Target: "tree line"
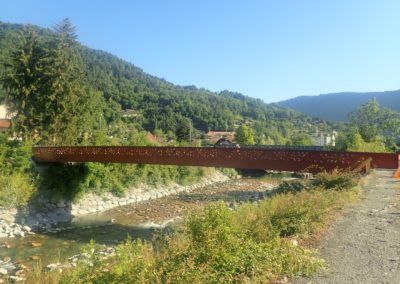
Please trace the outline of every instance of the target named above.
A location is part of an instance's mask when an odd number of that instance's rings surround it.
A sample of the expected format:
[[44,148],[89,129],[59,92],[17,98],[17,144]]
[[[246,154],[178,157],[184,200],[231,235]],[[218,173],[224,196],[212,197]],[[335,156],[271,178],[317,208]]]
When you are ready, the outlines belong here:
[[[291,144],[291,138],[301,129],[306,133],[318,129],[321,124],[330,129],[332,125],[288,109],[266,104],[260,100],[247,97],[237,93],[226,91],[216,93],[193,86],[176,86],[166,81],[147,74],[132,64],[124,61],[106,52],[90,49],[79,44],[75,30],[70,21],[66,19],[49,30],[31,26],[23,26],[0,23],[0,45],[7,56],[0,57],[4,64],[0,65],[2,75],[0,95],[16,114],[14,125],[16,131],[25,137],[36,139],[38,143],[54,145],[64,144],[95,144],[98,137],[118,137],[121,143],[126,143],[130,131],[160,131],[180,141],[189,141],[189,126],[193,125],[193,134],[198,137],[209,130],[222,130],[233,131],[241,124],[250,123],[255,134],[255,143]],[[135,115],[125,115],[125,111],[133,111]],[[123,131],[116,130],[122,126],[129,130]]]

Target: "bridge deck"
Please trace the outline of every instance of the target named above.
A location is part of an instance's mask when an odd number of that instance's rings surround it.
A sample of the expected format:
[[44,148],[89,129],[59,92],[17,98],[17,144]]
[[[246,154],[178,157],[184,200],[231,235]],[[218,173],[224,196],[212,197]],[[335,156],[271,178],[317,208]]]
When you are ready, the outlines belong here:
[[125,163],[196,166],[215,167],[226,167],[242,169],[289,171],[302,171],[317,172],[325,170],[330,171],[335,169],[346,170],[352,170],[371,157],[371,168],[397,169],[399,165],[399,155],[386,153],[347,152],[325,151],[295,150],[281,149],[218,147],[161,147],[129,146],[125,147],[115,146],[91,146],[89,147],[33,147],[33,160],[37,162],[48,162],[55,163],[78,162]]

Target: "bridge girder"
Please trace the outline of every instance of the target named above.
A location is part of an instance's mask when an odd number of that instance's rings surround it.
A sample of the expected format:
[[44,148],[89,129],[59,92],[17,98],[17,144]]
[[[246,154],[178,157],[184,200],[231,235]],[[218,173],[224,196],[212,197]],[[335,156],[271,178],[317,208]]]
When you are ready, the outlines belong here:
[[302,172],[306,171],[314,173],[323,171],[344,170],[352,170],[358,167],[364,162],[370,159],[370,168],[398,169],[399,163],[399,155],[387,153],[322,151],[284,149],[266,149],[254,147],[250,148],[220,147],[158,147],[136,146],[99,146],[77,147],[62,146],[64,147],[34,147],[32,159],[36,162],[57,163],[80,162],[121,163],[150,164],[195,166],[214,167],[224,167],[240,169],[268,170]]

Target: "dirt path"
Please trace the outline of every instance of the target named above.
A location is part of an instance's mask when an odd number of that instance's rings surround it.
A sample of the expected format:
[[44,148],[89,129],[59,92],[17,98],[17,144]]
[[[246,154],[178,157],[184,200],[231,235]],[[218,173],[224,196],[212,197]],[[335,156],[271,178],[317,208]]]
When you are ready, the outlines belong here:
[[343,217],[336,221],[329,230],[325,240],[321,242],[319,250],[322,258],[326,261],[327,268],[318,275],[312,278],[300,279],[293,280],[291,283],[400,283],[400,181],[392,178],[393,171],[376,171],[366,178],[361,200],[358,204],[345,210]]

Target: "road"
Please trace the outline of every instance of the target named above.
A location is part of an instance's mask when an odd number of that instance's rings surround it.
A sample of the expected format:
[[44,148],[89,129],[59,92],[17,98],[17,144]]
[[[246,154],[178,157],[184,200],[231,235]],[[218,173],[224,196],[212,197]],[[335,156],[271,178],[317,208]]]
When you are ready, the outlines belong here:
[[330,227],[326,237],[319,245],[320,255],[326,262],[327,267],[320,274],[310,278],[294,279],[291,283],[396,283],[400,283],[400,180],[392,179],[393,171],[379,171],[374,172],[365,179],[360,201],[355,205],[350,206],[344,210],[344,214]]

